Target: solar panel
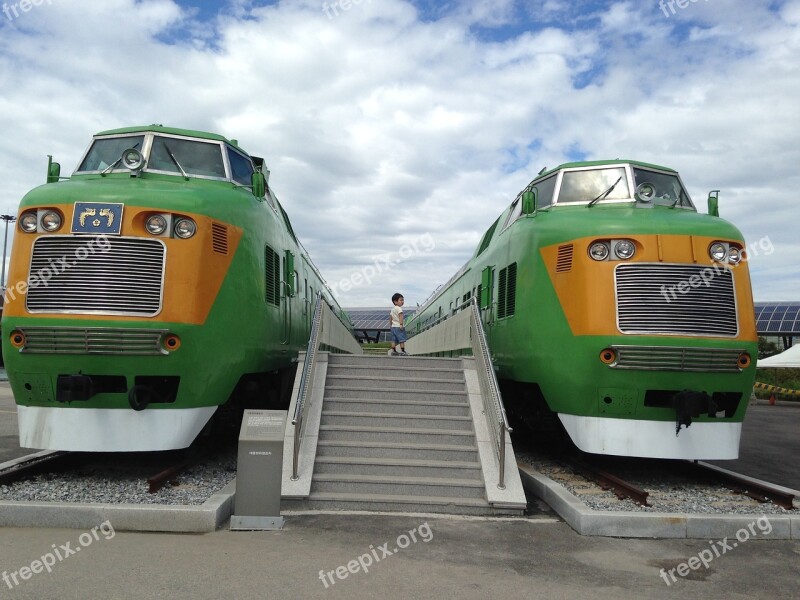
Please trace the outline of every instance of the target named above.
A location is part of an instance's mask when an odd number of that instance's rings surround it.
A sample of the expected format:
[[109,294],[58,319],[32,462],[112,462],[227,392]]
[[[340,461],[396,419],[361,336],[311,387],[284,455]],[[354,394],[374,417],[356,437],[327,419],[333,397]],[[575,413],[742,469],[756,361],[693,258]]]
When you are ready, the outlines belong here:
[[[385,331],[389,331],[389,317],[390,307],[384,308],[344,308],[356,330]],[[407,320],[416,312],[416,308],[404,308],[404,315]]]
[[755,303],[755,310],[757,330],[759,335],[786,336],[800,336],[800,318],[797,317],[800,313],[800,302],[773,302],[771,303]]

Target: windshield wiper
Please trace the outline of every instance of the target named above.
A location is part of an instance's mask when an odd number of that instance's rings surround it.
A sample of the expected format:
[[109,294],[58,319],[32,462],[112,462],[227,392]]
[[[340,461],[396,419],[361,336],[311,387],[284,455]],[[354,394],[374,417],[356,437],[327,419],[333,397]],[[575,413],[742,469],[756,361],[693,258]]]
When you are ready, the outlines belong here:
[[600,200],[604,199],[611,193],[621,180],[623,176],[620,176],[609,188],[588,203],[587,207],[591,207]]
[[189,180],[188,176],[168,146],[164,142],[164,147],[174,163],[177,166],[185,180]]

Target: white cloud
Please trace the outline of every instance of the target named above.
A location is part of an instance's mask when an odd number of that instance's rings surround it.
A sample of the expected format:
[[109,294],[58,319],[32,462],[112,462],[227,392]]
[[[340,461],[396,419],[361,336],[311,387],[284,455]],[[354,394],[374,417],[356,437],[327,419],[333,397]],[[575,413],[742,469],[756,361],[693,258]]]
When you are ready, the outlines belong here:
[[0,211],[13,212],[22,193],[43,181],[47,153],[52,153],[71,172],[93,132],[114,127],[154,122],[213,131],[238,139],[245,149],[266,159],[272,173],[271,182],[289,212],[296,230],[328,281],[336,282],[427,232],[437,241],[435,250],[404,260],[382,279],[339,295],[343,305],[382,305],[394,291],[403,290],[410,305],[421,300],[469,257],[486,228],[540,168],[564,162],[577,147],[590,158],[636,158],[677,168],[701,209],[708,189],[722,189],[722,212],[754,240],[770,234],[776,252],[752,260],[756,299],[800,299],[800,283],[794,266],[798,149],[800,76],[795,58],[800,50],[800,1],[786,2],[774,11],[768,1],[695,2],[666,19],[656,3],[547,1],[530,4],[478,0],[418,8],[403,0],[364,0],[330,18],[320,1],[301,0],[254,8],[239,0],[213,20],[198,21],[200,12],[163,0],[51,1],[11,20],[0,15],[0,178]]

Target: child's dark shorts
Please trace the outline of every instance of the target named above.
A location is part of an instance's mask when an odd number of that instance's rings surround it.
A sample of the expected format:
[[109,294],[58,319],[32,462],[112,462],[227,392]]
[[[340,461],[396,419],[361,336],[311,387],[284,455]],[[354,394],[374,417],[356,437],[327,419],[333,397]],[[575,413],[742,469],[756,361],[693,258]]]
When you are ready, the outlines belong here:
[[404,328],[398,327],[391,327],[392,342],[397,343],[404,343],[406,340],[406,333]]

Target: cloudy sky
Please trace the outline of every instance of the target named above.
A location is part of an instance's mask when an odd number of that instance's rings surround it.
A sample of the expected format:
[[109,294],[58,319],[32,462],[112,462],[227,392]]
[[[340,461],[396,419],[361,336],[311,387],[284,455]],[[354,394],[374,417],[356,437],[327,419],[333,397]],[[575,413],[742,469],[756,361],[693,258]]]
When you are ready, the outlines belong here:
[[[403,291],[409,306],[421,301],[469,258],[485,229],[540,169],[576,159],[633,158],[679,169],[696,204],[704,211],[707,191],[721,188],[721,215],[738,225],[753,248],[750,261],[756,300],[800,300],[800,196],[800,0],[704,0],[656,1],[467,0],[438,2],[431,0],[288,0],[279,2],[164,0],[38,0],[25,6],[6,0],[0,19],[0,211],[13,214],[24,192],[43,182],[47,154],[52,154],[70,174],[94,132],[115,127],[153,123],[212,131],[238,140],[247,151],[266,158],[273,186],[292,219],[295,230],[344,306],[386,306],[393,291]],[[379,271],[369,284],[341,285],[355,274]]]

